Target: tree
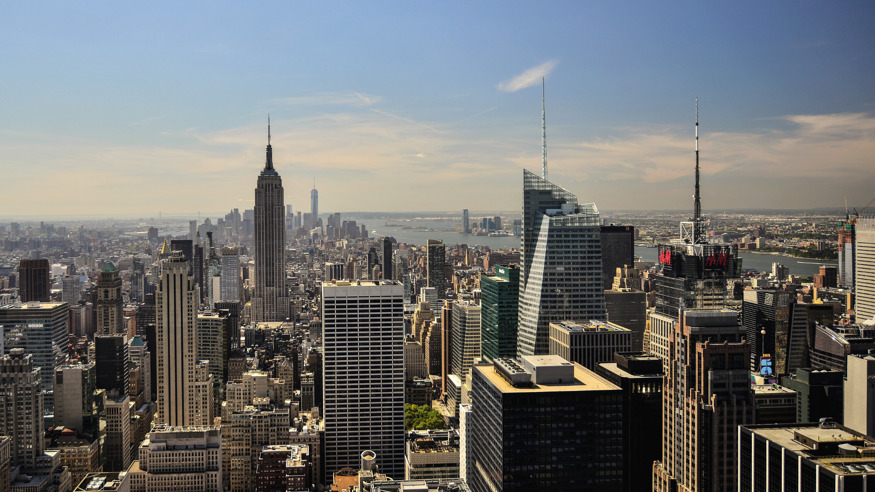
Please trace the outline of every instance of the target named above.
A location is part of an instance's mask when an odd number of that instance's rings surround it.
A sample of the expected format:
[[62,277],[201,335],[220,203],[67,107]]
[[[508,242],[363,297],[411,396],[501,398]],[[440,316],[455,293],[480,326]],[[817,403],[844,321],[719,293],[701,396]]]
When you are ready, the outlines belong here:
[[419,406],[410,404],[405,404],[405,424],[406,430],[443,429],[447,428],[442,415],[437,411],[426,405]]

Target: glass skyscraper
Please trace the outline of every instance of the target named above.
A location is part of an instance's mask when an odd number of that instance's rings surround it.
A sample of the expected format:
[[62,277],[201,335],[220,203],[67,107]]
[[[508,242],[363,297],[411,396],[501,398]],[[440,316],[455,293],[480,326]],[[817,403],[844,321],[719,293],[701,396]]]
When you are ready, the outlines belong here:
[[523,227],[522,252],[523,264],[520,283],[518,355],[547,354],[549,342],[549,323],[567,320],[602,320],[606,318],[602,273],[599,211],[594,203],[578,204],[576,196],[524,169],[523,206]]
[[500,357],[514,357],[517,349],[518,310],[519,300],[520,270],[519,266],[495,266],[495,275],[482,275],[481,280],[481,331],[482,355],[488,362]]

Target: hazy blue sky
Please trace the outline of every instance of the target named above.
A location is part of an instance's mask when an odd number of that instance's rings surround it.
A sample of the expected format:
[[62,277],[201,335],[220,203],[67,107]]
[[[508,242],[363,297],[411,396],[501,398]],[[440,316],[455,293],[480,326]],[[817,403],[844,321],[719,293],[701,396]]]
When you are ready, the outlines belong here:
[[306,211],[314,178],[319,189],[321,212],[518,209],[523,167],[538,171],[541,165],[541,75],[546,75],[549,178],[587,201],[595,201],[602,210],[691,208],[695,98],[699,96],[703,208],[806,208],[864,204],[875,195],[875,2],[772,1],[734,2],[153,2],[1,2],[0,9],[0,150],[2,215],[207,213],[252,206],[256,176],[263,165],[267,114],[271,113],[275,166],[284,179],[286,202]]

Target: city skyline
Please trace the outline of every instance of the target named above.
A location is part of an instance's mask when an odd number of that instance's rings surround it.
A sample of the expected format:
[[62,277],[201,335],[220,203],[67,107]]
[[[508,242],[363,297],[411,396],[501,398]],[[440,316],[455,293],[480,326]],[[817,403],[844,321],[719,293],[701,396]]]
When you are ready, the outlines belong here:
[[146,13],[125,5],[9,4],[0,25],[7,47],[0,59],[12,75],[0,83],[8,98],[0,115],[0,147],[4,156],[5,216],[70,215],[156,215],[160,212],[252,209],[253,176],[262,165],[265,118],[272,115],[276,168],[286,179],[286,203],[306,212],[310,185],[316,179],[325,211],[519,210],[519,169],[537,170],[541,164],[540,79],[545,77],[549,177],[602,210],[692,210],[694,100],[701,98],[702,209],[804,209],[867,204],[875,178],[870,157],[875,149],[875,97],[869,84],[875,74],[875,33],[865,25],[875,10],[870,2],[827,5],[749,2],[730,6],[683,5],[563,5],[447,4],[429,9],[406,4],[317,6],[268,3],[245,7],[160,4]]

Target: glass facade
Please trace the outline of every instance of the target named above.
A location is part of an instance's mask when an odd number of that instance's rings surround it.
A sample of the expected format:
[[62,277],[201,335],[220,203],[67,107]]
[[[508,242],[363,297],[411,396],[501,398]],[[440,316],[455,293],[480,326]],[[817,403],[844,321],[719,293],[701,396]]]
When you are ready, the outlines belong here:
[[482,355],[488,362],[500,357],[512,357],[516,355],[518,318],[520,271],[519,266],[496,266],[494,275],[483,275],[481,279],[482,305],[481,320]]

